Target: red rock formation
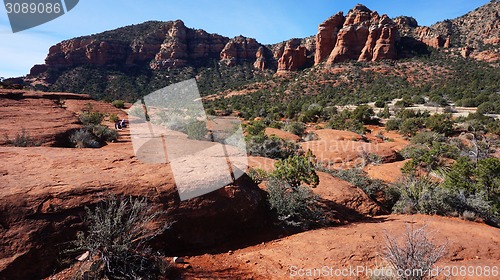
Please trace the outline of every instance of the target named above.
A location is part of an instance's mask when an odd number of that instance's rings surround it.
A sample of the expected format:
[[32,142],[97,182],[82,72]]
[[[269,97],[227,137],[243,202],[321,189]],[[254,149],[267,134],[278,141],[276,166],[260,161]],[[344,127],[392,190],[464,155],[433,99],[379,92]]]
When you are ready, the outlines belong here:
[[359,24],[364,23],[372,19],[372,11],[365,6],[360,4],[358,4],[352,9],[351,9],[346,17],[344,24],[344,27],[351,25]]
[[449,36],[444,37],[443,35],[438,34],[428,27],[417,27],[414,32],[416,38],[420,41],[431,47],[438,49],[439,48],[446,48],[450,46],[450,40]]
[[[150,69],[160,69],[172,67],[184,67],[192,61],[210,58],[218,59],[221,52],[229,39],[216,34],[210,34],[204,31],[187,28],[182,21],[178,20],[174,22],[156,23],[157,27],[130,39],[123,39],[115,34],[110,35],[106,33],[67,40],[51,47],[46,60],[47,68],[62,68],[75,67],[88,64],[101,66],[112,65],[120,65],[120,66],[149,64]],[[134,34],[134,32],[124,30],[128,34]],[[34,73],[40,72],[35,69]],[[131,29],[134,27],[125,27]],[[117,31],[108,31],[112,33]]]
[[266,68],[266,64],[265,51],[263,46],[260,46],[256,54],[256,59],[253,65],[253,67],[262,71]]
[[173,26],[168,31],[159,51],[155,56],[154,60],[150,64],[151,69],[163,69],[171,67],[182,67],[187,65],[192,60],[211,58],[218,58],[220,53],[223,49],[229,39],[225,37],[215,34],[210,34],[202,30],[195,30],[187,28],[182,21],[179,20],[174,22]]
[[[0,195],[0,279],[44,279],[54,270],[62,243],[74,239],[78,230],[83,230],[81,219],[84,207],[92,207],[111,194],[148,198],[152,207],[169,214],[161,216],[163,221],[170,219],[176,222],[153,245],[159,250],[174,250],[206,247],[227,243],[227,237],[267,223],[264,194],[248,176],[244,175],[231,185],[200,197],[180,202],[170,164],[154,164],[141,162],[135,155],[131,141],[125,139],[117,143],[111,143],[104,149],[64,149],[48,147],[26,148],[2,147],[0,173],[2,191]],[[96,111],[120,114],[125,114],[110,104],[91,100],[90,96],[66,93],[49,93],[5,90],[0,92],[0,128],[12,139],[22,126],[36,141],[42,141],[43,145],[49,146],[62,134],[80,128],[76,115],[90,102]],[[184,139],[185,145],[205,145],[209,142]],[[65,107],[54,106],[56,99],[65,99]],[[121,136],[126,136],[120,131]]]
[[360,56],[366,42],[369,34],[369,29],[365,26],[349,26],[344,28],[339,32],[337,41],[336,45],[334,49],[330,55],[327,61],[327,65],[331,65],[338,62],[342,62],[348,60],[358,60]]
[[[230,40],[225,46],[221,52],[220,55],[221,62],[225,63],[230,66],[235,65],[238,61],[243,60],[249,60],[253,61],[256,59],[257,53],[262,46],[253,38],[247,38],[243,36],[239,36]],[[262,49],[262,53],[261,60],[264,54]]]
[[[399,32],[394,22],[386,15],[380,16],[377,12],[373,12],[362,5],[357,5],[354,9],[350,10],[346,17],[341,29],[335,35],[337,41],[333,44],[328,41],[328,36],[332,31],[336,31],[336,26],[340,26],[341,13],[331,18],[326,22],[320,25],[317,37],[317,47],[315,59],[316,65],[328,56],[327,65],[331,65],[338,62],[342,62],[348,60],[371,61],[386,59],[397,59],[396,43],[399,39]],[[330,54],[327,52],[331,48]],[[334,27],[333,21],[336,25]],[[330,22],[329,24],[324,24]]]
[[293,71],[298,70],[306,64],[307,60],[307,48],[301,45],[301,39],[293,39],[286,42],[281,56],[278,61],[278,71]]
[[319,25],[318,29],[318,33],[316,36],[316,44],[315,65],[321,62],[329,56],[335,46],[337,40],[337,36],[339,31],[342,27],[346,17],[343,16],[343,12],[340,12],[335,15],[331,17],[324,22]]
[[370,32],[368,38],[360,56],[358,61],[375,61],[385,59],[397,59],[397,53],[395,43],[399,38],[399,34],[397,29],[393,22],[387,15],[383,15],[380,20],[378,25],[372,25],[370,28]]

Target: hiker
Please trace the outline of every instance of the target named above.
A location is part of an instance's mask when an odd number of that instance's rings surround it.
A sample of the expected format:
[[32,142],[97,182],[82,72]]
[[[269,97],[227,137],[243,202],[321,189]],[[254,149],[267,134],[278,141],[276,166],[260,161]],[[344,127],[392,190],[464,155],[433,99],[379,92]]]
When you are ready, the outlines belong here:
[[122,120],[121,120],[120,124],[121,128],[126,128],[127,127],[126,122],[128,122],[124,119]]
[[116,122],[115,120],[115,129],[122,129],[122,122],[117,120]]

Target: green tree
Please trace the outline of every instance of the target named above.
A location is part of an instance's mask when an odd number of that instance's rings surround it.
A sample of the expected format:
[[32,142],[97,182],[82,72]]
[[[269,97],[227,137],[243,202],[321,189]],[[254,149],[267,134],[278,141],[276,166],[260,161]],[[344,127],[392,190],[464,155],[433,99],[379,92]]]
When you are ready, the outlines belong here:
[[287,124],[286,124],[284,128],[284,130],[299,136],[301,136],[304,134],[306,127],[304,123],[300,122],[291,122]]
[[416,134],[422,126],[423,125],[423,121],[419,118],[408,118],[401,123],[399,131],[402,134],[409,135],[407,136],[412,136]]
[[497,198],[500,194],[500,159],[496,158],[487,158],[479,160],[477,164],[477,168],[475,172],[478,188],[485,191],[489,199]]
[[484,102],[477,107],[477,113],[484,114],[496,114],[500,112],[499,105],[500,107],[500,103],[486,102]]
[[387,119],[391,117],[391,116],[390,112],[389,107],[390,106],[386,105],[382,108],[384,109],[378,113],[377,115],[380,119],[381,118]]
[[363,105],[356,107],[356,109],[351,113],[352,119],[356,120],[365,124],[368,123],[370,123],[372,121],[372,117],[375,115],[373,110],[370,106],[366,105]]
[[453,121],[451,117],[451,114],[436,114],[427,118],[425,122],[426,127],[430,129],[435,132],[444,134],[447,136],[453,133]]
[[292,189],[296,190],[300,185],[304,183],[314,187],[319,184],[319,178],[315,171],[316,163],[316,159],[310,150],[304,155],[295,155],[283,160],[280,160],[275,163],[275,171],[273,171],[272,175],[286,182],[290,185]]
[[460,157],[446,174],[446,177],[443,183],[443,186],[450,189],[459,190],[464,190],[473,191],[474,187],[474,183],[473,178],[475,168],[473,162],[467,157]]
[[266,128],[266,126],[263,121],[259,120],[255,120],[257,121],[253,121],[248,124],[245,129],[249,136],[254,136],[264,135],[264,132]]

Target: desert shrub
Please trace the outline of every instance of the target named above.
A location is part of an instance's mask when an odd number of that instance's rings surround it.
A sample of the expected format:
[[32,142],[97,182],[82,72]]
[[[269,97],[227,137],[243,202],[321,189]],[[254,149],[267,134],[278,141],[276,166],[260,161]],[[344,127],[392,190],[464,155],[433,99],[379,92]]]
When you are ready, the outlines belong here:
[[406,159],[413,159],[422,157],[429,149],[429,146],[428,146],[421,144],[416,144],[412,145],[409,145],[404,148],[400,151],[400,154]]
[[412,136],[416,134],[423,126],[423,120],[419,118],[408,118],[401,123],[399,130],[400,133],[405,135]]
[[365,193],[373,199],[378,201],[384,204],[387,208],[391,209],[393,205],[399,198],[399,193],[394,191],[394,190],[386,185],[383,181],[369,178],[366,172],[359,168],[353,168],[349,169],[341,169],[337,170],[323,169],[321,171],[329,173],[333,176],[341,179],[348,182],[364,191]]
[[284,130],[294,134],[298,136],[302,136],[305,131],[306,127],[304,123],[300,122],[289,122],[291,123],[287,123],[284,127]]
[[449,135],[453,133],[453,123],[452,119],[451,114],[436,114],[427,118],[425,122],[425,126],[435,132],[440,133],[447,135]]
[[188,136],[189,139],[202,140],[206,139],[207,133],[208,135],[208,130],[206,124],[206,122],[196,120],[191,122],[186,125],[186,132]]
[[396,189],[399,193],[400,197],[392,209],[394,213],[416,214],[414,213],[429,214],[434,214],[446,216],[462,216],[466,211],[469,216],[472,214],[476,217],[480,217],[492,225],[496,226],[500,226],[500,217],[494,204],[488,197],[484,191],[479,191],[472,193],[463,189],[451,189],[438,184],[426,178],[411,177],[407,177],[396,185]]
[[259,184],[268,179],[269,175],[265,170],[258,168],[250,168],[247,174],[256,184]]
[[461,190],[474,191],[474,182],[473,178],[474,172],[474,164],[469,158],[465,157],[460,157],[444,174],[444,178],[443,186],[449,189],[457,190]]
[[298,154],[300,146],[293,142],[286,141],[278,137],[273,136],[269,137],[261,135],[257,136],[246,137],[247,151],[249,155],[265,157],[275,159],[285,159],[291,156]]
[[412,106],[412,103],[410,101],[406,100],[400,100],[398,101],[393,105],[398,108],[403,108]]
[[445,142],[446,138],[442,135],[436,132],[422,131],[417,134],[413,137],[412,138],[410,142],[414,145],[425,145],[430,146],[435,142]]
[[209,108],[206,110],[206,114],[210,116],[215,116],[216,114],[216,112],[214,108]]
[[20,133],[17,133],[15,137],[11,140],[6,134],[5,137],[5,143],[8,145],[12,145],[18,147],[26,147],[39,146],[42,144],[41,143],[34,140],[24,128],[22,128]]
[[500,109],[498,109],[500,105],[500,103],[488,102],[484,102],[477,107],[477,113],[482,114],[496,114],[500,113]]
[[311,141],[318,140],[319,138],[318,136],[315,132],[311,131],[310,132],[306,134],[303,138],[303,140],[307,142],[307,141]]
[[402,122],[401,119],[389,119],[386,123],[386,129],[394,131],[395,130],[399,130]]
[[322,213],[318,205],[319,197],[312,192],[310,188],[304,186],[300,186],[293,188],[283,180],[275,177],[270,177],[267,185],[268,201],[270,208],[276,213],[278,220],[288,225],[306,228],[311,224],[317,223],[321,218]]
[[97,137],[101,142],[113,142],[117,140],[119,135],[118,136],[118,131],[114,129],[112,129],[104,125],[90,125],[83,128],[87,130]]
[[165,272],[167,265],[159,258],[152,256],[151,250],[146,243],[169,227],[166,225],[158,226],[158,220],[163,212],[154,210],[145,198],[122,198],[112,197],[100,204],[93,210],[85,208],[86,214],[84,221],[87,227],[86,233],[79,232],[74,243],[74,251],[81,252],[88,252],[88,256],[85,261],[91,263],[89,270],[82,275],[84,279],[154,279]]
[[97,148],[101,147],[101,144],[97,138],[93,133],[86,129],[79,129],[72,133],[69,140],[76,148]]
[[382,108],[384,109],[380,111],[377,115],[377,117],[381,118],[388,119],[391,117],[389,106],[387,104]]
[[283,122],[279,121],[272,121],[269,125],[269,127],[278,129],[282,129],[284,124]]
[[367,105],[360,105],[354,111],[344,110],[338,114],[334,115],[327,124],[326,127],[334,129],[351,131],[360,134],[364,134],[366,130],[363,124],[371,123],[378,120],[373,120],[374,113],[372,108]]
[[476,107],[480,105],[480,100],[478,100],[474,98],[465,98],[458,101],[457,102],[457,106],[470,107]]
[[117,108],[123,109],[125,106],[125,102],[122,100],[116,100],[112,102],[112,105]]
[[305,155],[294,155],[289,157],[285,159],[278,160],[275,164],[275,169],[272,173],[272,176],[282,180],[290,185],[290,187],[294,189],[298,187],[303,184],[307,184],[314,187],[319,184],[319,178],[315,171],[316,167],[316,157],[311,154],[313,153],[309,150]]
[[117,114],[113,113],[111,115],[110,113],[109,120],[109,121],[114,123],[120,120]]
[[104,118],[104,114],[103,114],[99,112],[85,111],[79,115],[79,119],[82,124],[85,125],[96,125],[101,124]]
[[428,173],[434,170],[443,165],[446,160],[444,159],[457,159],[460,154],[460,150],[455,146],[448,143],[436,142],[431,143],[433,144],[421,145],[423,144],[411,145],[406,147],[400,152],[403,157],[407,158],[411,158],[411,160],[405,163],[404,167],[402,168],[402,172],[406,174],[412,174],[417,171],[418,167],[425,169]]
[[385,101],[383,100],[377,100],[374,105],[376,106],[374,107],[380,108],[384,108],[385,104]]
[[362,106],[357,106],[351,114],[351,117],[356,120],[362,123],[366,124],[371,122],[372,118],[375,114],[373,110],[370,106],[366,105],[360,105]]
[[361,153],[361,157],[363,162],[362,165],[365,166],[369,164],[373,164],[378,165],[382,163],[383,161],[383,160],[379,155],[372,153],[366,152],[368,151],[363,150]]
[[443,187],[448,189],[454,192],[463,194],[463,202],[472,197],[477,197],[476,201],[483,200],[491,206],[489,212],[482,211],[470,206],[470,210],[479,212],[480,216],[488,219],[492,217],[499,218],[500,204],[500,180],[497,175],[500,174],[500,159],[496,158],[487,158],[481,159],[476,163],[466,157],[460,157],[452,167],[447,170],[443,171]]
[[[392,235],[385,234],[385,251],[383,255],[384,258],[390,265],[395,272],[394,275],[402,275],[397,279],[410,280],[424,279],[427,278],[430,271],[440,258],[444,256],[447,247],[446,244],[441,245],[437,245],[431,241],[429,235],[424,226],[414,230],[413,226],[407,226],[406,231],[402,239]],[[404,274],[408,271],[414,272],[409,277]]]
[[487,132],[498,135],[500,135],[500,121],[499,119],[495,119],[487,124],[485,128]]
[[442,106],[440,107],[448,106],[448,101],[444,98],[442,96],[434,95],[435,96],[431,96],[429,100],[430,104],[433,105]]
[[416,112],[414,110],[408,109],[404,109],[397,112],[396,117],[402,119],[403,121],[410,118],[420,118],[424,119],[429,117],[430,115],[431,114],[427,111],[420,111],[420,110]]
[[340,114],[339,114],[327,123],[326,128],[330,128],[340,130],[346,130],[354,132],[360,134],[364,134],[366,131],[365,126],[364,128],[363,123],[357,120],[350,119],[346,119]]
[[419,95],[416,95],[412,97],[412,102],[415,104],[425,104],[425,98],[423,96]]
[[[434,190],[437,186],[437,184],[429,180],[424,178],[412,177],[405,177],[401,182],[397,184],[397,188],[400,194],[400,198],[393,207],[393,211],[397,213],[413,214],[418,213],[431,213],[427,211],[433,208],[425,208],[423,204],[424,202],[430,204],[425,200],[430,197]],[[448,212],[440,213],[441,214],[445,214]],[[436,212],[431,214],[437,214]],[[431,206],[434,208],[434,205]]]
[[477,189],[484,191],[489,198],[493,199],[500,198],[500,158],[486,158],[478,161],[477,163],[477,167],[475,171],[475,179],[477,182]]
[[301,122],[317,122],[323,114],[323,107],[317,104],[310,104],[312,105],[308,106],[306,110],[302,110],[304,111],[299,115],[298,120]]
[[248,135],[252,136],[263,135],[265,130],[266,126],[263,121],[257,120],[259,121],[253,121],[246,125],[245,130],[246,131]]
[[330,119],[335,115],[338,113],[337,107],[333,106],[328,106],[324,108],[322,114],[322,120],[325,121],[329,120]]

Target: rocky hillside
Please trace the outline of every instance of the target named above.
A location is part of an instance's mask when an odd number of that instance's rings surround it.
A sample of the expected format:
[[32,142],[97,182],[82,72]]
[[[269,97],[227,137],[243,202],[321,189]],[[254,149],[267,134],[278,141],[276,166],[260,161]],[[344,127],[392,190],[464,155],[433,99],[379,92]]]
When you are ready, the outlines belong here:
[[465,57],[471,57],[480,60],[491,62],[495,62],[500,60],[500,51],[499,47],[500,41],[500,2],[494,0],[489,3],[455,19],[439,22],[429,27],[419,26],[416,20],[410,17],[397,17],[395,21],[402,35],[414,39],[434,48],[455,49],[460,50],[460,54]]
[[67,40],[51,46],[44,65],[34,65],[24,82],[41,90],[83,92],[92,94],[94,98],[114,99],[118,98],[133,99],[160,87],[189,78],[196,77],[203,94],[215,93],[265,79],[272,74],[300,70],[321,64],[327,67],[347,61],[367,62],[405,58],[427,52],[428,47],[439,49],[457,48],[463,55],[481,59],[473,51],[483,51],[487,45],[489,53],[482,54],[483,60],[496,61],[500,36],[500,2],[494,1],[459,18],[438,23],[430,27],[419,26],[416,20],[410,17],[389,18],[358,4],[345,15],[339,12],[320,24],[316,35],[304,39],[296,38],[273,45],[262,45],[255,39],[242,36],[231,38],[186,27],[182,21],[148,22],[101,33]]
[[431,28],[440,34],[451,37],[452,46],[461,47],[470,47],[482,49],[484,45],[497,45],[497,49],[500,42],[500,2],[495,0],[465,15],[458,18],[437,23],[431,26]]

